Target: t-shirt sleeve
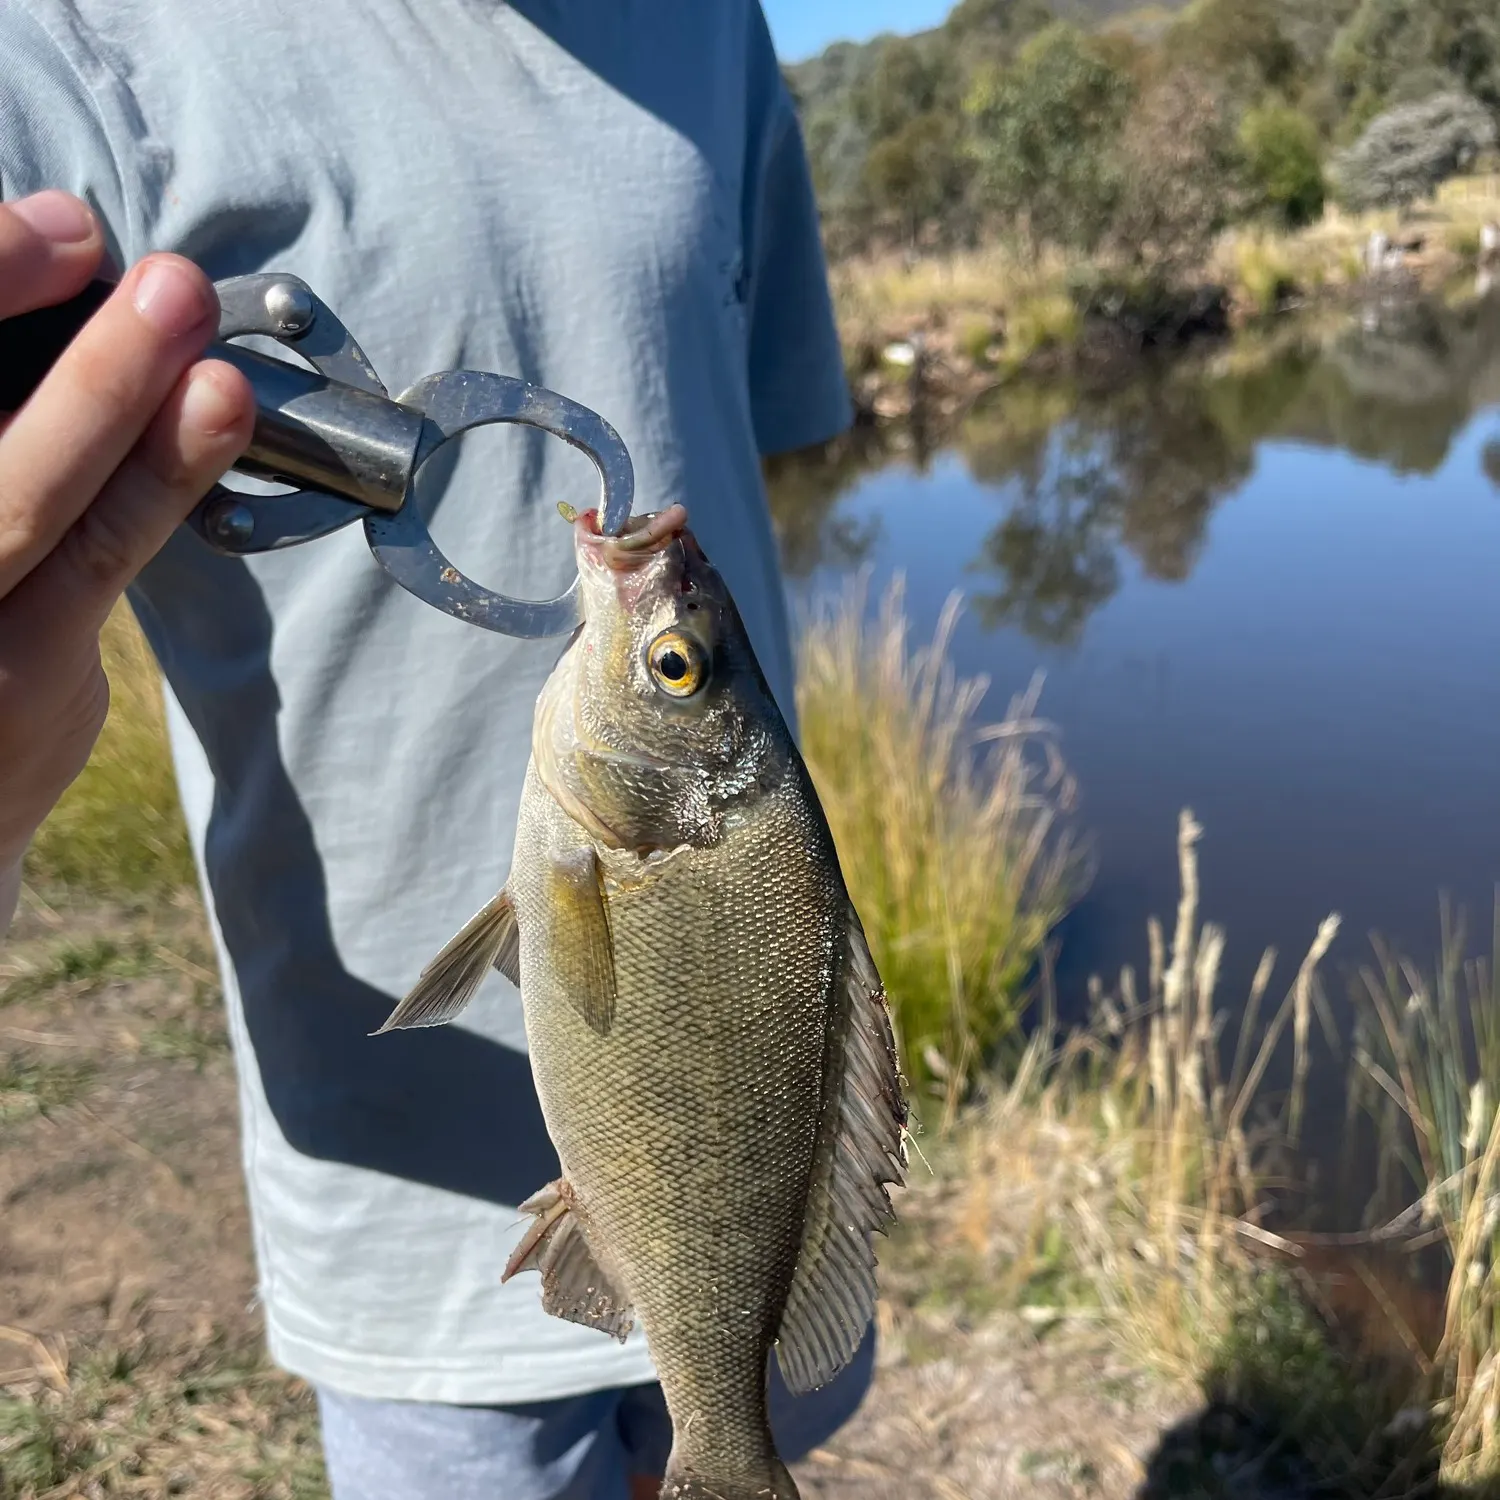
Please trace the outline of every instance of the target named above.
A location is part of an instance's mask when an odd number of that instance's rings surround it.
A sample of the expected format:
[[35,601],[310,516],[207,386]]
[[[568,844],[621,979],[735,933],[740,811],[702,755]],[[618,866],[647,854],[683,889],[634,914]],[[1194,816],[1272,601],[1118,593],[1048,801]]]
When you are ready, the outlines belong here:
[[749,375],[753,421],[758,448],[765,455],[792,450],[829,439],[850,425],[852,411],[828,282],[816,202],[799,123],[757,5],[754,9],[762,42],[755,65],[764,70],[765,119],[761,130],[751,134],[761,142],[759,178],[747,251],[749,278]]
[[123,87],[101,59],[68,6],[34,10],[27,0],[0,0],[0,199],[13,200],[47,188],[62,188],[89,202],[105,226],[109,255],[119,270],[139,256],[130,204],[111,138],[109,116],[121,113]]

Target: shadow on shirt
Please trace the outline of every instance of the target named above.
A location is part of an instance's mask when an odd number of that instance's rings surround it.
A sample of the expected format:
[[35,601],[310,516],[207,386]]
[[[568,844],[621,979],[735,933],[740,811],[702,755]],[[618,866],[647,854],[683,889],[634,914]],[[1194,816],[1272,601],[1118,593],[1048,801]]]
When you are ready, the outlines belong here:
[[[270,669],[271,621],[259,586],[244,563],[204,553],[202,542],[181,530],[153,566],[171,569],[171,589],[132,591],[132,604],[207,755],[216,785],[204,856],[218,924],[238,979],[245,1025],[269,1109],[290,1146],[307,1157],[350,1165],[501,1205],[515,1206],[559,1174],[525,1053],[460,1028],[444,1026],[371,1037],[400,999],[350,974],[340,959],[329,921],[326,875],[308,818],[282,761],[276,733],[281,698]],[[209,609],[233,628],[234,648],[226,654],[220,641],[210,664],[163,644],[190,638],[166,618],[180,609],[186,621]],[[203,671],[234,697],[233,711],[207,715],[191,707],[204,700]],[[195,549],[185,566],[172,566],[178,548]]]

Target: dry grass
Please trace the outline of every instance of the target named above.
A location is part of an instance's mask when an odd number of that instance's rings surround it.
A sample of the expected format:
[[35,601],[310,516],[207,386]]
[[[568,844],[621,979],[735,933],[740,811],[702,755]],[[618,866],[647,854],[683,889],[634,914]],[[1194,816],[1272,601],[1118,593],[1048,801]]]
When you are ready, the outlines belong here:
[[1060,822],[1071,798],[1071,783],[1036,708],[1039,683],[1013,701],[1004,720],[985,723],[978,717],[988,681],[957,676],[947,658],[960,603],[951,597],[927,646],[912,648],[899,579],[871,618],[862,580],[814,614],[803,631],[797,699],[805,753],[834,835],[844,872],[892,1000],[906,1067],[923,1091],[930,1086],[944,1100],[943,1119],[949,1123],[975,1072],[1015,1037],[1026,984],[1048,935],[1080,888],[1083,868]]
[[[1331,205],[1319,221],[1293,233],[1241,227],[1225,233],[1211,260],[1209,271],[1229,285],[1240,303],[1256,315],[1272,312],[1282,294],[1306,295],[1357,283],[1364,274],[1364,252],[1371,235],[1377,231],[1394,238],[1403,228],[1400,216],[1393,210],[1348,214]],[[1444,252],[1461,265],[1471,265],[1478,257],[1481,224],[1500,217],[1500,201],[1492,186],[1495,179],[1457,179],[1444,185],[1433,202],[1418,210],[1410,228],[1420,231],[1428,244],[1420,261],[1432,259],[1434,251]]]
[[15,1381],[0,1391],[0,1496],[39,1500],[91,1497],[194,1495],[223,1500],[326,1500],[328,1492],[318,1445],[315,1405],[307,1389],[266,1367],[257,1352],[211,1345],[188,1354],[163,1354],[139,1339],[99,1346],[73,1364],[65,1343],[31,1338],[36,1375],[30,1382]]
[[[1233,1036],[1214,1000],[1225,933],[1198,920],[1197,824],[1184,812],[1178,843],[1182,894],[1171,942],[1153,921],[1144,994],[1128,968],[1110,993],[1097,986],[1095,1023],[1062,1039],[1050,1023],[1036,1030],[1018,1069],[966,1117],[951,1149],[949,1203],[938,1238],[968,1283],[1021,1310],[1034,1328],[1100,1322],[1134,1365],[1201,1392],[1206,1415],[1176,1431],[1158,1456],[1160,1494],[1328,1495],[1365,1500],[1434,1494],[1436,1459],[1431,1423],[1440,1419],[1417,1363],[1340,1315],[1334,1297],[1342,1275],[1307,1263],[1303,1246],[1270,1226],[1292,1201],[1294,1142],[1302,1123],[1314,1021],[1324,1003],[1318,972],[1339,925],[1332,915],[1321,925],[1279,1005],[1266,1017],[1275,954],[1263,957]],[[1290,1063],[1289,1083],[1272,1089],[1273,1061]]]
[[837,318],[846,349],[855,365],[868,365],[888,340],[906,335],[914,329],[955,329],[954,346],[977,364],[990,364],[990,348],[997,347],[1000,365],[1014,368],[1041,349],[1072,346],[1082,332],[1082,319],[1070,289],[1080,269],[1076,260],[1052,253],[1033,261],[1022,261],[1001,246],[908,261],[892,256],[847,261],[833,267],[831,277]]
[[[1197,823],[1184,812],[1178,834],[1182,896],[1171,941],[1153,920],[1144,994],[1128,968],[1111,992],[1096,985],[1094,1023],[1063,1038],[1045,1017],[1014,1070],[964,1115],[942,1162],[946,1204],[933,1238],[949,1263],[947,1278],[984,1291],[993,1306],[1020,1307],[1034,1326],[1102,1320],[1135,1362],[1267,1423],[1306,1492],[1353,1497],[1488,1493],[1500,1482],[1500,994],[1493,962],[1465,960],[1462,934],[1449,922],[1435,979],[1387,953],[1363,975],[1363,1006],[1355,1036],[1353,1099],[1375,1121],[1384,1179],[1374,1229],[1346,1235],[1297,1234],[1297,1144],[1304,1120],[1316,1020],[1331,1032],[1319,970],[1340,925],[1332,915],[1320,927],[1280,1003],[1266,1016],[1275,956],[1264,954],[1232,1038],[1214,998],[1225,933],[1198,920]],[[1401,1258],[1436,1245],[1447,1269],[1441,1333],[1435,1350],[1363,1252],[1377,1247]]]
[[[1002,340],[1001,366],[1015,367],[1039,350],[1074,345],[1083,331],[1076,291],[1110,275],[1128,278],[1126,267],[1050,251],[1031,261],[1000,245],[908,259],[898,255],[853,257],[832,267],[836,316],[853,365],[867,369],[887,340],[906,336],[915,329],[958,328],[955,346],[977,363],[995,340]],[[1236,305],[1253,316],[1265,316],[1286,302],[1357,283],[1363,275],[1363,252],[1373,230],[1394,235],[1403,225],[1394,210],[1348,215],[1331,204],[1319,221],[1297,231],[1279,231],[1260,225],[1239,225],[1225,232],[1201,270],[1206,277],[1227,287]],[[1451,270],[1477,260],[1480,224],[1500,217],[1500,177],[1473,177],[1444,183],[1434,202],[1418,210],[1417,220],[1427,231],[1429,259],[1434,250],[1447,255]]]
[[[1221,928],[1198,922],[1197,823],[1184,812],[1178,842],[1182,895],[1170,949],[1159,923],[1151,921],[1145,993],[1128,967],[1111,993],[1096,985],[1094,1024],[1060,1041],[1051,1024],[1037,1029],[1015,1078],[994,1093],[968,1136],[970,1155],[963,1176],[976,1195],[969,1207],[975,1244],[987,1241],[986,1217],[1000,1207],[994,1186],[1013,1179],[1017,1142],[1024,1142],[1041,1183],[1039,1234],[1059,1227],[1071,1248],[1075,1273],[1142,1358],[1176,1377],[1202,1376],[1210,1352],[1227,1338],[1243,1300],[1252,1263],[1246,1247],[1280,1242],[1263,1224],[1269,1204],[1268,1182],[1299,1125],[1307,1074],[1312,1015],[1319,998],[1318,967],[1338,928],[1336,916],[1324,922],[1269,1024],[1260,1021],[1276,957],[1265,954],[1241,1013],[1238,1041],[1226,1070],[1221,1048],[1225,1018],[1214,999],[1225,938]],[[1294,1082],[1279,1111],[1269,1108],[1266,1081],[1272,1058],[1290,1034]],[[1046,1222],[1053,1211],[1061,1213],[1060,1227]]]

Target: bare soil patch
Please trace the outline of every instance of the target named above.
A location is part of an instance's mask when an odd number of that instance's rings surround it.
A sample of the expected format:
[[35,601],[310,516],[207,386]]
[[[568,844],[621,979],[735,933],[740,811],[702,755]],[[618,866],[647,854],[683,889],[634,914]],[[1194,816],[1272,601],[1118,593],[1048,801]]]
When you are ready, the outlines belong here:
[[[263,1363],[239,1153],[236,1087],[207,936],[198,910],[186,902],[154,909],[26,910],[0,963],[0,1498],[177,1494],[215,1500],[298,1500],[325,1495],[310,1394]],[[902,1236],[888,1248],[879,1378],[864,1408],[834,1442],[799,1465],[798,1481],[809,1500],[989,1500],[1130,1495],[1140,1484],[1162,1431],[1194,1407],[1192,1392],[1171,1391],[1124,1365],[1097,1324],[985,1305],[984,1288],[934,1287],[929,1267],[945,1186],[931,1178],[906,1195]]]

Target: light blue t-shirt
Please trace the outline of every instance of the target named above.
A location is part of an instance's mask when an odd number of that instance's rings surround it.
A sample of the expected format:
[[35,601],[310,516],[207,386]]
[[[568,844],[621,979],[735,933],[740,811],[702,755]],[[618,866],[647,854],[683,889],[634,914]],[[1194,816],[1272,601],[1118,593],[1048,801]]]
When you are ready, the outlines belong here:
[[[830,437],[849,413],[801,138],[755,0],[6,0],[0,3],[0,187],[7,198],[55,185],[87,196],[108,223],[121,264],[159,248],[191,256],[215,279],[269,268],[301,275],[344,320],[392,391],[449,366],[497,370],[554,388],[606,416],[631,449],[642,510],[680,500],[734,592],[774,692],[790,711],[792,666],[782,592],[757,456]],[[244,1158],[270,1348],[287,1369],[358,1395],[475,1403],[540,1399],[653,1378],[641,1338],[624,1345],[541,1312],[537,1277],[499,1278],[521,1228],[515,1205],[558,1173],[529,1077],[518,994],[497,975],[455,1026],[369,1038],[433,954],[506,879],[534,700],[559,648],[489,635],[424,607],[387,580],[354,526],[332,538],[244,562],[216,557],[184,530],[145,574],[132,598],[165,670],[178,776],[221,947],[243,1107]],[[461,569],[501,591],[544,597],[565,586],[573,562],[556,501],[591,505],[598,490],[588,462],[554,439],[493,427],[464,440],[456,463],[428,475],[421,496],[438,542]]]

